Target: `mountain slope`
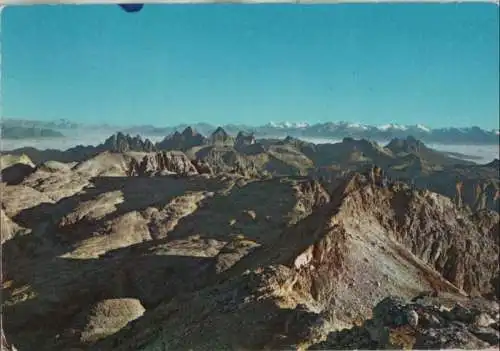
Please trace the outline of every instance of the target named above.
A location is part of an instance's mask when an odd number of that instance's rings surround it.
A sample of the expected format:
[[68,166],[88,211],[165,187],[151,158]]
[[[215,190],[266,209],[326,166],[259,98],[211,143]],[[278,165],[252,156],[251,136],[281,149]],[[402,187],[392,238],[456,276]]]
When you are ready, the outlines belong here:
[[184,151],[197,146],[201,146],[207,143],[207,139],[191,127],[187,127],[182,133],[176,132],[169,136],[164,138],[163,140],[156,145],[159,150],[179,150]]
[[[371,308],[386,295],[393,293],[410,297],[423,290],[434,290],[460,295],[463,282],[455,276],[450,276],[457,286],[446,280],[433,267],[436,250],[429,247],[422,252],[418,248],[419,236],[412,237],[409,250],[401,244],[406,240],[397,236],[391,227],[391,220],[396,221],[398,214],[389,214],[388,218],[380,218],[381,211],[393,208],[389,199],[379,211],[370,201],[382,191],[365,184],[358,178],[350,181],[337,190],[343,198],[317,209],[314,213],[283,232],[275,241],[248,254],[218,279],[219,284],[184,294],[160,305],[142,318],[107,341],[96,345],[94,349],[113,346],[119,349],[148,349],[160,346],[177,349],[284,348],[299,344],[308,344],[326,328],[324,315],[312,312],[325,311],[333,304],[335,313],[328,318],[338,327],[364,318],[371,313]],[[490,248],[492,255],[480,262],[473,262],[459,256],[461,252],[471,257],[475,255],[474,251],[467,253],[460,243],[482,234],[472,222],[455,236],[438,241],[444,246],[442,255],[450,261],[457,260],[448,265],[467,277],[478,277],[478,289],[492,290],[488,279],[499,271],[487,271],[492,267],[498,247],[488,248],[491,243],[483,241],[477,253]],[[437,227],[418,234],[422,237],[437,230],[456,230],[462,224],[453,217],[456,211],[448,200],[429,194],[407,194],[415,201],[431,211],[428,215]],[[382,198],[401,196],[399,190]],[[419,223],[407,224],[408,228],[419,228]],[[426,250],[433,254],[430,258],[423,254]],[[483,267],[480,274],[474,267]],[[180,337],[189,333],[189,338]],[[154,327],[161,324],[161,330]],[[412,246],[416,247],[412,255]]]
[[320,167],[335,164],[349,165],[376,164],[380,166],[384,166],[393,162],[394,157],[389,150],[385,149],[376,143],[365,139],[357,140],[350,138],[344,138],[341,143],[327,144],[303,144],[299,146],[299,150],[312,160],[316,166]]
[[389,150],[395,155],[400,157],[411,156],[418,157],[424,162],[434,165],[447,166],[458,164],[466,164],[473,165],[474,163],[450,157],[446,154],[430,148],[426,146],[423,142],[412,137],[408,137],[405,139],[394,138],[384,147]]
[[[155,153],[104,153],[89,160],[53,173],[48,169],[38,169],[18,185],[2,185],[2,215],[9,224],[8,239],[2,245],[2,261],[6,268],[2,284],[4,328],[8,340],[22,350],[66,350],[71,348],[133,350],[162,348],[183,349],[285,348],[316,343],[330,331],[367,319],[376,304],[388,295],[395,294],[409,299],[424,290],[433,290],[456,295],[494,293],[494,283],[498,276],[498,241],[492,234],[499,221],[498,214],[471,215],[455,207],[450,199],[428,191],[415,191],[401,183],[390,184],[386,189],[373,186],[366,176],[358,174],[342,180],[331,194],[319,182],[303,177],[250,178],[234,174],[191,174],[182,172],[161,176],[124,176],[128,159],[159,161]],[[120,172],[109,172],[120,164]]]

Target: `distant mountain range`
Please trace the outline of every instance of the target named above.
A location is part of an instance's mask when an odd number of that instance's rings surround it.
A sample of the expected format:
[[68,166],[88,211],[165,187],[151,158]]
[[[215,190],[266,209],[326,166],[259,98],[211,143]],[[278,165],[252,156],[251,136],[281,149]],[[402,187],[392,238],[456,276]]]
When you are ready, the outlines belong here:
[[19,155],[26,154],[37,164],[52,160],[63,162],[80,162],[103,152],[142,152],[179,151],[198,154],[202,154],[204,150],[210,152],[214,147],[249,155],[256,155],[262,153],[266,153],[268,149],[279,154],[290,146],[294,151],[287,150],[294,155],[298,151],[311,160],[318,166],[327,166],[332,164],[361,163],[370,161],[382,165],[393,165],[394,159],[405,158],[404,163],[419,163],[421,159],[428,163],[442,166],[460,164],[474,164],[474,162],[467,161],[457,153],[452,155],[429,148],[421,141],[409,135],[406,139],[393,138],[385,148],[376,142],[366,139],[343,138],[339,143],[317,144],[289,136],[283,139],[275,138],[264,138],[256,139],[253,133],[247,133],[241,130],[235,137],[231,135],[223,128],[219,127],[209,135],[205,136],[189,125],[181,132],[175,131],[156,143],[147,138],[143,138],[139,135],[135,136],[122,132],[117,132],[98,145],[78,145],[65,150],[46,149],[42,150],[31,147],[23,147],[8,151],[9,153]]
[[404,138],[393,138],[385,145],[372,140],[347,137],[338,142],[326,143],[316,143],[289,136],[282,138],[256,138],[253,134],[240,131],[235,137],[219,126],[211,135],[204,136],[191,127],[187,127],[181,132],[175,132],[156,142],[149,139],[120,132],[113,134],[97,145],[80,145],[64,150],[23,147],[11,150],[4,154],[0,163],[5,164],[9,170],[2,173],[2,179],[17,179],[17,170],[9,168],[17,158],[27,157],[37,167],[43,167],[46,162],[56,161],[74,165],[81,163],[94,167],[92,159],[102,157],[114,159],[108,170],[113,171],[119,165],[127,165],[129,161],[116,161],[117,154],[139,157],[134,165],[130,165],[126,174],[146,174],[165,171],[165,165],[178,156],[193,163],[193,167],[198,170],[211,169],[208,173],[237,172],[251,176],[263,176],[310,175],[316,177],[328,177],[335,173],[349,171],[357,171],[364,172],[374,165],[381,167],[392,179],[407,179],[422,187],[431,188],[431,183],[440,189],[446,189],[446,195],[451,197],[455,196],[457,179],[461,179],[467,187],[467,203],[474,207],[475,181],[479,178],[497,185],[489,187],[489,206],[496,206],[493,200],[498,187],[498,158],[492,162],[478,164],[465,155],[440,151],[411,136]]
[[61,132],[53,129],[36,127],[10,126],[2,126],[2,132],[1,136],[5,139],[28,139],[51,138],[60,138],[65,136]]
[[5,118],[1,120],[2,128],[16,127],[33,128],[48,129],[63,130],[78,129],[84,126],[81,124],[77,123],[63,119],[51,121],[26,120],[22,119],[17,119]]
[[[230,124],[222,126],[227,133],[234,135],[241,131],[253,134],[257,137],[283,137],[288,136],[306,138],[342,139],[346,137],[376,140],[389,140],[395,138],[404,138],[411,136],[428,143],[490,145],[499,143],[499,130],[485,130],[475,126],[464,128],[441,128],[433,129],[419,124],[415,125],[408,125],[390,124],[378,126],[363,124],[343,122],[333,122],[310,124],[306,122],[297,123],[293,122],[270,123],[260,126],[253,126]],[[102,132],[109,132],[113,133],[119,131],[130,134],[138,134],[144,136],[165,136],[185,130],[188,126],[187,124],[165,127],[159,127],[151,125],[142,125],[127,127],[112,126],[107,124],[97,125],[88,125],[71,122],[66,120],[52,121],[35,121],[11,119],[3,119],[4,138],[10,137],[4,132],[14,127],[51,129],[55,132],[67,131],[69,135],[73,131],[98,130]],[[206,123],[199,123],[189,125],[203,135],[208,136],[219,127]]]
[[[360,138],[375,140],[389,140],[395,138],[404,138],[411,136],[428,143],[457,144],[483,144],[487,145],[499,143],[499,130],[485,130],[475,126],[466,128],[445,128],[433,129],[420,125],[414,125],[406,126],[395,124],[376,126],[343,122],[331,122],[314,124],[285,122],[281,123],[270,123],[260,126],[252,126],[231,124],[222,126],[229,134],[235,135],[240,131],[252,133],[257,137],[283,137],[290,136],[300,138],[314,138],[335,139],[339,140],[345,137]],[[120,129],[125,133],[155,136],[162,136],[177,132],[182,132],[188,125],[182,124],[177,126],[160,128],[152,126],[136,126]],[[218,127],[205,123],[199,123],[190,125],[204,135],[209,135]]]

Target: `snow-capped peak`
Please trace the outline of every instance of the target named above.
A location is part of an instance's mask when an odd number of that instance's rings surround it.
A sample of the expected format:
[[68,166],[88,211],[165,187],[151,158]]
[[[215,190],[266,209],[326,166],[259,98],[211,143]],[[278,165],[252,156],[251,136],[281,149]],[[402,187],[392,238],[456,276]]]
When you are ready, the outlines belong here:
[[385,131],[388,130],[407,130],[407,127],[405,126],[391,123],[391,124],[382,125],[377,127],[377,129]]
[[348,123],[347,126],[349,128],[358,129],[367,130],[368,128],[367,126],[359,123]]
[[282,122],[274,122],[272,121],[268,124],[272,127],[277,128],[307,128],[309,125],[309,123],[305,122],[290,122],[286,121]]
[[417,124],[416,127],[416,128],[425,132],[430,132],[430,129],[427,127],[421,124]]
[[[422,124],[417,124],[405,125],[394,123],[390,123],[382,125],[374,125],[345,121],[333,121],[316,124],[312,124],[305,122],[292,122],[288,121],[276,122],[270,122],[265,126],[276,129],[301,130],[306,130],[311,127],[314,133],[316,129],[322,133],[338,133],[347,132],[356,133],[356,135],[361,135],[358,133],[369,133],[366,135],[371,135],[377,131],[393,134],[412,134],[419,137],[423,135],[428,135],[441,132],[465,134],[472,133],[476,133],[481,130],[477,127],[453,127],[434,129],[428,127]],[[496,129],[484,132],[499,135],[500,135],[500,130]]]

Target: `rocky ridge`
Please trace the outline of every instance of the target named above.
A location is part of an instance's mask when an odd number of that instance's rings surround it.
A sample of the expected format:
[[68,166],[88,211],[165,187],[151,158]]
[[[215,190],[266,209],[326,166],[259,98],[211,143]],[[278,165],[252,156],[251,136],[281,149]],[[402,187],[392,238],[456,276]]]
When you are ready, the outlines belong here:
[[[241,134],[238,149],[225,143],[224,133],[220,142],[180,151],[143,151],[144,144],[135,141],[136,149],[123,152],[105,151],[72,163],[40,162],[13,182],[2,181],[2,262],[6,268],[2,283],[4,326],[7,340],[21,350],[114,349],[287,349],[362,347],[381,348],[405,345],[483,348],[499,344],[494,329],[499,317],[484,298],[498,299],[499,212],[483,208],[475,211],[445,196],[391,178],[385,184],[374,180],[369,170],[371,159],[385,160],[386,169],[400,159],[393,152],[369,141],[344,140],[339,146],[318,146],[290,139],[280,142],[261,143]],[[331,167],[336,179],[292,173],[315,167],[308,155],[327,155],[332,149],[345,150],[335,157],[343,165],[357,165],[346,169]],[[127,148],[117,138],[107,144]],[[445,313],[441,305],[451,305],[452,314]],[[431,293],[412,302],[423,290]],[[263,151],[247,150],[260,143]],[[474,166],[482,172],[489,172],[486,166]],[[458,169],[472,169],[467,164]]]

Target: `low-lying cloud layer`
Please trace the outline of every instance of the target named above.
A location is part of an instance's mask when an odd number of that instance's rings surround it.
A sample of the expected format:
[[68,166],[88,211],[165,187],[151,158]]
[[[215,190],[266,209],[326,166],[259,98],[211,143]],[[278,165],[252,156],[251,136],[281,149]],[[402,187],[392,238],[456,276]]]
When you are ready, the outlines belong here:
[[[2,140],[0,147],[4,151],[12,150],[23,147],[34,147],[38,149],[54,149],[63,150],[80,145],[91,145],[95,146],[103,142],[109,135],[109,133],[95,133],[92,135],[82,135],[76,134],[70,137],[51,139],[35,139],[13,140]],[[456,153],[471,156],[470,160],[479,163],[486,163],[490,162],[496,158],[500,158],[500,152],[497,145],[461,145],[443,144],[427,143],[428,146],[440,151]],[[318,144],[329,143],[336,143],[342,141],[337,139],[313,138],[303,138],[304,140]],[[163,136],[150,136],[146,135],[142,138],[147,138],[154,142],[158,142],[162,140]],[[380,144],[385,145],[390,141],[379,141]]]

